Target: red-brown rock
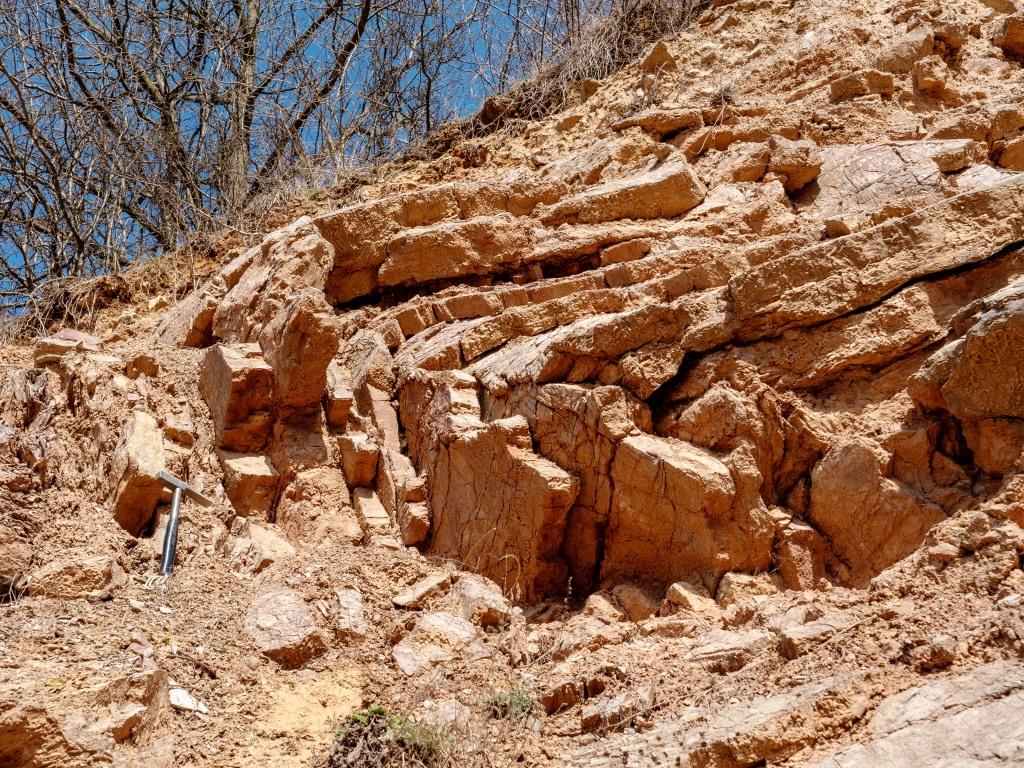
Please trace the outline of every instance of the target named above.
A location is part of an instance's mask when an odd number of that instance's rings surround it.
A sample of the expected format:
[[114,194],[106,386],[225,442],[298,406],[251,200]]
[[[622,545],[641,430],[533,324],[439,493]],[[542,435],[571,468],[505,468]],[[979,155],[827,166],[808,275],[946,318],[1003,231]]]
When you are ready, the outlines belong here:
[[166,469],[163,437],[154,417],[142,411],[134,411],[124,426],[112,460],[111,475],[115,484],[113,496],[113,516],[125,530],[137,536],[141,535],[151,523],[156,507],[166,490],[157,477],[158,473]]
[[274,586],[265,590],[252,601],[245,615],[245,629],[255,641],[261,652],[286,669],[298,668],[327,650],[327,645],[304,602],[295,592],[284,587]]
[[200,371],[199,388],[210,411],[218,445],[229,451],[241,453],[256,453],[265,446],[270,432],[274,385],[272,369],[263,358],[257,344],[218,345],[210,348],[204,356]]

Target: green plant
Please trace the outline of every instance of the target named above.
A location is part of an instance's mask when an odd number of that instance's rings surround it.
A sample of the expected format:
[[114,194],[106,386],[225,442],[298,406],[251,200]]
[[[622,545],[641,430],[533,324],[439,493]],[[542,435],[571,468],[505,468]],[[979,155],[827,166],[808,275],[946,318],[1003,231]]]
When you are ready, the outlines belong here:
[[446,764],[451,752],[451,740],[446,732],[438,728],[418,724],[401,715],[390,712],[382,705],[375,705],[351,715],[337,730],[326,768],[347,768],[351,766],[386,768],[390,766],[415,766],[421,768],[438,768]]
[[492,717],[498,719],[523,719],[532,709],[536,701],[528,688],[522,685],[518,685],[507,691],[499,691],[484,699],[483,703],[490,711]]

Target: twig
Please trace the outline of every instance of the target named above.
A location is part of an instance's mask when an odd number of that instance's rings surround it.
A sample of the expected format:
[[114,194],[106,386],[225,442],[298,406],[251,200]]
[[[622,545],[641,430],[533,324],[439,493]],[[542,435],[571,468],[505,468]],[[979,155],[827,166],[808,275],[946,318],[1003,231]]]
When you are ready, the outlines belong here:
[[201,660],[179,651],[172,651],[169,655],[174,658],[178,658],[196,665],[204,673],[212,679],[217,679],[217,671],[209,664]]

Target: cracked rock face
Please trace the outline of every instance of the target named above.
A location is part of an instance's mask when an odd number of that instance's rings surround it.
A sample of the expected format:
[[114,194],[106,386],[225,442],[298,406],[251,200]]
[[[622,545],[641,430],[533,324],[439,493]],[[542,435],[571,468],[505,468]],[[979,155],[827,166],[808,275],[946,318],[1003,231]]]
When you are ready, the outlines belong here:
[[[698,21],[601,82],[585,82],[559,113],[390,170],[329,204],[255,239],[176,305],[151,309],[146,338],[115,324],[99,337],[67,329],[41,340],[0,377],[0,733],[0,764],[31,750],[73,766],[114,739],[65,716],[81,697],[69,682],[59,704],[34,705],[50,679],[89,681],[115,648],[120,665],[165,665],[225,730],[210,738],[209,719],[174,714],[176,742],[220,748],[201,759],[250,765],[227,747],[306,728],[264,721],[274,690],[251,696],[254,682],[300,686],[331,669],[366,683],[353,697],[408,716],[425,704],[511,764],[610,766],[990,766],[1019,763],[1024,531],[1024,42],[1019,1],[782,2],[705,2]],[[168,494],[154,478],[161,470],[190,480],[216,501],[211,508],[185,507],[168,605],[141,588],[157,559]],[[482,712],[499,685],[522,686],[539,704],[519,723]],[[134,740],[143,702],[121,695],[113,730]],[[126,616],[175,643],[121,643]]]
[[[341,467],[351,497],[360,497],[366,535],[386,536],[459,561],[527,600],[632,581],[701,583],[711,591],[728,572],[756,573],[778,566],[792,588],[822,580],[857,586],[915,550],[931,526],[988,493],[974,479],[1015,472],[1022,431],[1020,244],[1024,239],[1024,178],[1008,173],[962,188],[951,182],[988,167],[986,144],[1024,125],[1010,110],[991,109],[984,139],[942,138],[824,147],[793,132],[762,137],[736,129],[743,152],[722,165],[723,185],[715,168],[700,176],[701,153],[685,157],[643,137],[701,130],[705,115],[653,110],[613,126],[621,139],[503,183],[453,182],[401,193],[297,222],[272,234],[201,289],[217,306],[211,317],[187,299],[157,331],[163,343],[209,343],[202,386],[232,479],[229,494],[241,513],[256,509],[292,519],[293,484],[316,467]],[[786,214],[755,241],[713,225],[716,216],[748,217],[762,187]],[[615,172],[580,171],[615,156]],[[274,466],[250,481],[238,467]]]

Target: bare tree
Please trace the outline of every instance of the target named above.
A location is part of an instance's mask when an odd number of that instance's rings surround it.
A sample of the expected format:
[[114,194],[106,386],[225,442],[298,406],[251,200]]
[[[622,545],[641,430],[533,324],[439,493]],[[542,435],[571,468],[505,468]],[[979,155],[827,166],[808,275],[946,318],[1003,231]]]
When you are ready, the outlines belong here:
[[324,174],[311,183],[330,183],[340,170],[380,162],[420,143],[443,122],[471,114],[489,93],[509,90],[547,64],[564,66],[598,19],[643,14],[655,2],[661,15],[672,0],[388,0],[0,0],[0,311],[21,311],[32,294],[54,278],[114,273],[139,258],[178,248],[189,234],[240,224],[259,201],[301,172],[318,167]]

